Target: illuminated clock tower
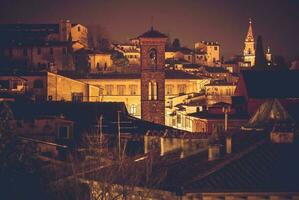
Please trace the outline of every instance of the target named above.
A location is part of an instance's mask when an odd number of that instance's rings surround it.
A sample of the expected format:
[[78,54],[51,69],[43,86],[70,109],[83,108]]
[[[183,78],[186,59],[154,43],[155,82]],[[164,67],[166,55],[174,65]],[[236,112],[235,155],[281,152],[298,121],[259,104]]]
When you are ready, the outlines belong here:
[[160,124],[165,124],[165,72],[164,68],[165,64],[165,47],[167,36],[153,29],[153,26],[151,29],[140,36],[139,37],[140,46],[141,50],[141,110],[141,118],[148,121]]

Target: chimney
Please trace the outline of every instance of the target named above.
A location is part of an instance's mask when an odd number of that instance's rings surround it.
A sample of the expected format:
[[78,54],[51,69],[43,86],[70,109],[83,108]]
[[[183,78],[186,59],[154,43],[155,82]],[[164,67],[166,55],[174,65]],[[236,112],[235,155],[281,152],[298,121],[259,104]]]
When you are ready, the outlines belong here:
[[208,160],[211,161],[218,159],[220,156],[220,152],[221,148],[220,148],[221,146],[217,144],[215,145],[210,145],[208,149]]
[[226,139],[226,153],[228,154],[232,153],[232,137],[231,136],[227,136]]
[[71,24],[70,20],[66,20],[62,19],[61,21],[60,19],[59,26],[59,40],[62,41],[68,41],[68,38],[70,34],[71,30]]

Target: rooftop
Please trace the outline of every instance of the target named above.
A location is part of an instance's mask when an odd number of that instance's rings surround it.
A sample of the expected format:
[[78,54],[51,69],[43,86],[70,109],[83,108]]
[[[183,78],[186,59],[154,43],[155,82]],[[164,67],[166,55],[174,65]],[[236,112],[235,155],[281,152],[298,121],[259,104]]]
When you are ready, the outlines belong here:
[[[139,79],[141,78],[141,74],[139,73],[133,73],[135,74],[129,73],[131,74],[123,73],[113,73],[101,74],[97,74],[81,75],[70,72],[61,72],[61,75],[76,79]],[[202,76],[198,76],[194,75],[178,70],[166,70],[165,73],[165,78],[168,79],[192,79],[194,80],[199,79],[206,79],[207,77]]]
[[229,71],[221,67],[210,67],[206,66],[205,69],[206,72],[211,73],[228,73]]
[[152,28],[148,31],[137,37],[140,38],[166,38],[168,37],[164,34],[156,30],[155,31],[153,27],[150,27]]
[[[189,116],[202,119],[210,119],[214,120],[215,119],[219,119],[224,120],[224,113],[212,113],[205,111],[201,111],[203,112],[199,112],[188,114],[188,116]],[[247,120],[248,118],[248,116],[243,114],[228,113],[228,118],[230,119],[234,119]]]
[[240,84],[240,81],[244,82],[244,85],[247,92],[248,97],[253,98],[299,98],[299,92],[298,88],[299,82],[299,70],[291,70],[293,71],[285,70],[268,70],[264,71],[252,70],[245,70],[241,72],[241,76],[238,84]]

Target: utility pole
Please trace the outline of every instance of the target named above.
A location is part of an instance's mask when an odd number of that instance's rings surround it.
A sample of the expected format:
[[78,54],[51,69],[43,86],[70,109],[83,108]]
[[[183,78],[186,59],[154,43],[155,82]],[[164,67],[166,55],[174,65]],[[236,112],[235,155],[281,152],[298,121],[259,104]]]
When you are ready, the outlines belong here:
[[103,129],[102,131],[103,127],[103,115],[100,115],[99,123],[100,129],[100,147],[102,151],[103,145]]
[[224,127],[225,133],[227,131],[228,127],[228,114],[230,111],[230,106],[224,106],[222,110],[223,110],[224,114]]
[[119,157],[119,161],[121,158],[121,140],[120,125],[120,112],[122,111],[117,111],[118,116],[117,114],[117,120],[118,134],[118,152],[119,156],[118,154]]

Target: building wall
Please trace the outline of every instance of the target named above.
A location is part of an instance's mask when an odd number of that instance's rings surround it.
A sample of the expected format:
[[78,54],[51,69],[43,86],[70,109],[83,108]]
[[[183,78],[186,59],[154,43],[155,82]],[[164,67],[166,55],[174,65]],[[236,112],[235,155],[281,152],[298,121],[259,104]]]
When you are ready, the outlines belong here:
[[[224,116],[223,114],[223,119],[208,119],[191,117],[192,125],[192,132],[218,133],[222,131],[224,131]],[[234,129],[243,125],[247,122],[247,120],[231,119],[230,120],[228,116],[228,129]]]
[[220,46],[218,43],[214,42],[209,42],[201,41],[203,42],[199,42],[195,43],[195,49],[202,52],[202,54],[196,54],[195,62],[199,64],[203,64],[209,66],[215,66],[219,64],[220,60]]
[[[74,42],[78,42],[82,44],[84,48],[88,47],[88,29],[84,26],[80,24],[78,24],[76,25],[71,28],[71,34],[73,43]],[[77,50],[79,49],[74,49]]]
[[58,75],[52,73],[48,73],[48,89],[47,87],[48,95],[48,99],[51,99],[57,101],[62,101],[60,100],[69,101],[75,100],[73,98],[74,95],[82,96],[82,101],[88,101],[92,100],[95,101],[99,101],[100,97],[99,95],[100,93],[100,89],[96,87],[93,87],[88,84],[75,80]]
[[101,53],[97,54],[90,54],[88,55],[89,59],[90,66],[91,72],[105,71],[109,71],[109,68],[112,66],[113,62],[111,58],[111,54],[104,54],[104,53],[99,54]]
[[5,56],[13,60],[23,61],[23,62],[26,66],[31,67],[38,69],[46,68],[51,69],[51,67],[55,67],[52,69],[61,70],[73,70],[73,63],[72,58],[68,51],[67,45],[64,45],[60,46],[43,46],[37,47],[39,46],[29,47],[14,47],[7,49],[5,49]]
[[37,100],[45,100],[47,97],[47,89],[46,91],[47,85],[47,76],[45,75],[39,75],[41,76],[35,75],[31,75],[33,76],[0,76],[0,81],[8,81],[10,86],[8,89],[1,87],[0,91],[7,92],[22,94],[26,94],[27,96],[28,97]]
[[235,89],[236,89],[236,85],[206,85],[205,88],[206,89],[206,93],[207,95],[218,96],[230,96],[234,95]]

